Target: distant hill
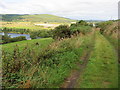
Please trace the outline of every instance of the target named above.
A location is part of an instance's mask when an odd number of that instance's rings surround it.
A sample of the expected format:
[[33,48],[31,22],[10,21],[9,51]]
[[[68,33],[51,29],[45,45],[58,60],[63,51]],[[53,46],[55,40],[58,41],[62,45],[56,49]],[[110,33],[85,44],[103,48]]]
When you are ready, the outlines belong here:
[[20,21],[25,22],[53,22],[60,23],[69,22],[73,22],[76,20],[73,20],[66,18],[53,15],[45,14],[37,14],[31,15],[25,14],[21,15],[23,14],[3,14],[3,15],[0,15],[0,17],[2,16],[2,18],[1,17],[0,19],[0,20],[7,21],[22,22]]
[[84,20],[87,22],[103,22],[107,20],[105,20]]

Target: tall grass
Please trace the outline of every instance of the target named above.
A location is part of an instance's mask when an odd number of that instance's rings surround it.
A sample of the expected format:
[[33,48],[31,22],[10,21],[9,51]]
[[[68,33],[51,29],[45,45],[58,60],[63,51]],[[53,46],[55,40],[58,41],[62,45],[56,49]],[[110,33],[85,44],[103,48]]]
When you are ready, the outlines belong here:
[[59,41],[55,41],[47,46],[48,47],[44,47],[41,49],[38,48],[41,46],[33,44],[31,49],[31,44],[27,44],[24,48],[21,49],[19,45],[17,45],[10,51],[11,53],[8,52],[3,50],[3,54],[2,58],[3,62],[3,86],[11,88],[43,88],[51,88],[55,87],[55,88],[59,87],[64,80],[69,74],[71,70],[77,68],[76,65],[76,63],[81,63],[80,57],[82,56],[84,50],[86,50],[90,45],[93,39],[93,35],[89,34],[90,35],[82,36],[75,36],[72,38],[67,38],[63,40]]

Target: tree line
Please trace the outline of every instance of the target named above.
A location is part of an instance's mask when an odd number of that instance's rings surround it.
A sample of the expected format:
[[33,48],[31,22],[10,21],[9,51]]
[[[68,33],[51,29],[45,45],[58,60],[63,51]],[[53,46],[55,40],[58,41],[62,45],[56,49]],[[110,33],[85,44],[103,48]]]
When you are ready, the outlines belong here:
[[6,32],[5,35],[1,35],[0,37],[2,37],[2,42],[0,44],[4,44],[14,42],[25,40],[26,40],[26,37],[24,36],[22,36],[11,38]]

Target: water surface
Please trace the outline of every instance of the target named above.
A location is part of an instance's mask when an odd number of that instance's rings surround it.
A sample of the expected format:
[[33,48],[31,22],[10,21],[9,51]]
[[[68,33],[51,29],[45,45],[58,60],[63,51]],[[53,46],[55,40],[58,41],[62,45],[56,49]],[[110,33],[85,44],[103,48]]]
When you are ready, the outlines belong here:
[[[8,33],[8,35],[12,38],[21,36],[25,36],[27,40],[31,40],[31,39],[29,34],[22,34],[12,33]],[[3,32],[1,33],[0,34],[0,35],[4,35],[4,32]]]

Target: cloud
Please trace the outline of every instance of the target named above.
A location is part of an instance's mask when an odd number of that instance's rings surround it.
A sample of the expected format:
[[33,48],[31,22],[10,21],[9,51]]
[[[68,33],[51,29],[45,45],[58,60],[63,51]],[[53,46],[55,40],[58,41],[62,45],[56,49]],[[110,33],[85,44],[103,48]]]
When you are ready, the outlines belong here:
[[52,14],[56,15],[70,18],[75,19],[110,19],[111,16],[113,19],[117,19],[118,15],[117,17],[118,9],[117,11],[118,5],[117,7],[118,0],[105,0],[101,2],[101,0],[70,0],[26,0],[17,2],[17,0],[13,2],[14,1],[10,2],[12,0],[9,0],[9,3],[7,0],[5,1],[0,1],[1,2],[0,7],[0,13],[3,14]]

